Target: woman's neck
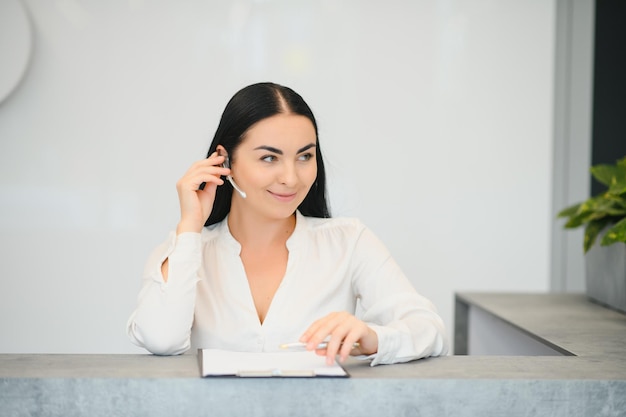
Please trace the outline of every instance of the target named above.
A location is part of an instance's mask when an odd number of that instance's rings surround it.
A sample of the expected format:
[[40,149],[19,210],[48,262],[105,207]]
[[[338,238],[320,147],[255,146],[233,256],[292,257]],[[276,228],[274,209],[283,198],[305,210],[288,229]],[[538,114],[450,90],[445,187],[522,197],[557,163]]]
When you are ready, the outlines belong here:
[[253,247],[265,247],[276,244],[284,245],[295,229],[296,219],[296,214],[292,215],[284,219],[269,219],[253,213],[246,212],[245,215],[241,210],[231,210],[228,217],[228,226],[231,234],[242,246]]

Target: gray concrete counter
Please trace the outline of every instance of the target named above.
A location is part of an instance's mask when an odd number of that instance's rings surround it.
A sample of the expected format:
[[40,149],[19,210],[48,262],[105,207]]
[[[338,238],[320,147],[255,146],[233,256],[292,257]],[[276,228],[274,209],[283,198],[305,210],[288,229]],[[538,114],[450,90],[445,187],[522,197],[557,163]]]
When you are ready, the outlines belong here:
[[129,416],[133,415],[168,416],[357,416],[503,416],[626,416],[626,316],[587,302],[581,295],[460,294],[457,298],[457,340],[462,349],[470,322],[458,319],[470,308],[478,307],[537,339],[558,347],[577,356],[450,356],[388,366],[369,367],[366,363],[351,361],[345,366],[352,376],[347,379],[274,379],[200,378],[196,356],[158,357],[150,355],[40,355],[0,354],[0,416]]

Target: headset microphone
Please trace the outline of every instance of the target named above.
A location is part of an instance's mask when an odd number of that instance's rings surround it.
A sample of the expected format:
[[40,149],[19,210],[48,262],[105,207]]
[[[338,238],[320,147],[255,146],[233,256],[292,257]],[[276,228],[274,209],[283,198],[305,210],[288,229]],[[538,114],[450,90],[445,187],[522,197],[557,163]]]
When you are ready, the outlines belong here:
[[247,194],[238,187],[234,181],[232,177],[233,176],[228,175],[227,178],[228,180],[236,191],[241,195],[241,197],[245,199],[247,196]]

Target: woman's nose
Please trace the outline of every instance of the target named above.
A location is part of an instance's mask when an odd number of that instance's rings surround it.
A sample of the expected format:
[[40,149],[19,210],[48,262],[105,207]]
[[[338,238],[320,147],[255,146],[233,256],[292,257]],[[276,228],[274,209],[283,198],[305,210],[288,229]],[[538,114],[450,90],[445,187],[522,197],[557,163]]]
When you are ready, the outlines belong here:
[[297,173],[294,164],[288,163],[283,164],[280,174],[279,182],[288,186],[294,186],[297,182]]

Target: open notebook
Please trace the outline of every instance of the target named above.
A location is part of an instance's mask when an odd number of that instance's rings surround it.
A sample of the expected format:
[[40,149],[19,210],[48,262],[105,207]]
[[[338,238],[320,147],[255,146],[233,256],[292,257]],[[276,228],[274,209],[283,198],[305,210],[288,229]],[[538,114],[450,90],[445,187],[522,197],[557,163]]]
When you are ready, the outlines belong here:
[[198,349],[198,356],[199,364],[202,377],[217,376],[260,377],[314,377],[318,376],[329,377],[348,377],[347,372],[336,362],[332,365],[327,365],[323,356],[319,356],[310,351],[284,352],[239,352],[215,349]]

